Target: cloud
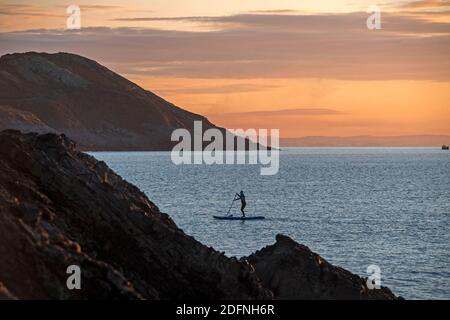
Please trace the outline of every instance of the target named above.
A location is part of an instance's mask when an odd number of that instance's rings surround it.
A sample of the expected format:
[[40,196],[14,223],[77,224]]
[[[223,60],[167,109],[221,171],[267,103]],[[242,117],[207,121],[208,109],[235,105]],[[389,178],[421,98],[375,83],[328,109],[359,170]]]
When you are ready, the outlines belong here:
[[[125,17],[113,18],[109,20],[114,21],[143,22],[147,21],[149,22],[158,21],[165,21],[188,22],[217,23],[225,23],[242,22],[246,21],[238,21],[239,17],[258,16],[269,15],[273,15],[280,16],[286,14],[292,14],[300,12],[296,10],[281,9],[279,10],[258,10],[248,11],[247,13],[243,14],[228,16],[188,16],[166,17],[161,16],[143,17]],[[237,17],[238,19],[232,19]]]
[[419,1],[414,1],[401,4],[397,6],[398,8],[413,9],[422,9],[427,8],[425,9],[435,8],[450,7],[450,0],[417,0]]
[[394,3],[386,4],[385,7],[398,13],[400,13],[406,16],[416,16],[426,20],[435,21],[439,21],[436,19],[441,19],[442,21],[447,22],[450,20],[450,0],[420,0],[418,1],[411,1],[404,3]]
[[[228,128],[283,128],[283,134],[291,134],[295,131],[298,135],[298,129],[317,130],[317,128],[344,128],[356,125],[354,120],[352,124],[347,120],[348,114],[331,108],[306,107],[296,108],[276,110],[261,110],[242,112],[211,113],[206,112],[207,119],[217,123],[223,123]],[[368,124],[373,125],[373,120],[367,121],[363,120],[357,122],[356,127],[363,127]]]
[[[211,24],[223,26],[224,31],[229,30],[241,29],[246,30],[255,30],[264,29],[269,33],[277,31],[292,32],[304,34],[307,33],[319,34],[322,32],[330,32],[333,34],[344,32],[354,34],[361,34],[367,32],[366,23],[368,15],[362,12],[353,12],[355,13],[334,14],[241,14],[226,16],[197,16],[163,17],[134,17],[110,19],[115,21],[142,22],[155,22],[162,21],[185,22]],[[420,32],[424,34],[429,33],[442,33],[446,34],[450,33],[450,25],[446,23],[432,22],[392,13],[384,13],[382,17],[384,26],[384,33],[399,33],[399,34]]]
[[57,14],[49,10],[47,10],[43,7],[29,4],[0,4],[0,15],[5,16],[25,16],[48,17],[64,17],[64,14]]
[[2,4],[2,7],[17,8],[33,7],[31,6],[33,5],[27,4],[11,3],[9,4]]
[[[13,3],[11,4],[4,4],[0,5],[0,15],[7,16],[23,16],[46,17],[57,17],[55,18],[67,17],[65,10],[69,5],[61,5],[51,6],[39,5],[25,4]],[[121,6],[113,5],[92,5],[87,4],[79,6],[84,11],[97,11],[114,10],[121,9]],[[55,9],[55,8],[62,9],[57,11]],[[55,12],[60,12],[62,13],[57,13]]]
[[300,12],[298,10],[288,9],[276,9],[274,10],[252,10],[247,12],[250,13],[254,13],[261,14],[259,13],[272,14],[288,13],[293,14],[291,13],[296,13]]
[[112,21],[126,21],[130,22],[157,21],[179,21],[200,22],[208,22],[213,21],[216,19],[214,17],[202,16],[188,16],[184,17],[126,17],[109,19]]
[[260,117],[272,117],[309,116],[313,116],[336,115],[341,115],[345,113],[337,110],[326,108],[294,108],[292,109],[265,110],[260,111],[238,112],[220,113],[220,116],[229,117],[243,116],[247,117],[251,116]]
[[45,12],[41,12],[25,11],[19,12],[3,10],[0,10],[0,15],[11,16],[27,16],[46,17],[59,17],[57,18],[65,17],[65,15],[57,14],[53,14]]
[[[418,17],[405,16],[392,13],[382,15],[382,30],[367,30],[366,25],[367,13],[348,13],[344,14],[298,14],[243,14],[219,17],[163,17],[154,19],[180,19],[221,25],[221,29],[212,31],[183,31],[125,27],[121,28],[96,27],[74,32],[59,30],[31,30],[19,32],[0,33],[0,54],[26,51],[71,52],[87,56],[100,62],[123,74],[197,78],[231,78],[238,79],[261,78],[318,78],[360,80],[429,80],[450,81],[450,23],[427,21]],[[230,88],[215,88],[226,92]]]
[[178,88],[162,89],[157,92],[165,94],[215,94],[238,93],[243,93],[252,92],[265,91],[270,89],[279,88],[279,86],[273,85],[257,84],[253,84],[250,83],[246,84],[234,84],[215,86],[194,87],[182,88]]
[[120,9],[124,8],[122,6],[112,5],[90,5],[84,4],[79,7],[83,10],[113,10]]

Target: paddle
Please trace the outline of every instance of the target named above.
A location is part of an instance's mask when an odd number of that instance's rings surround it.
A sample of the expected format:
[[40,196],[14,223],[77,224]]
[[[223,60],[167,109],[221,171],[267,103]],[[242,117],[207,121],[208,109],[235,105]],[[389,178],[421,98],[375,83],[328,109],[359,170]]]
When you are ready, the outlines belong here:
[[230,216],[229,213],[235,201],[239,199],[234,198],[230,206],[226,216]]

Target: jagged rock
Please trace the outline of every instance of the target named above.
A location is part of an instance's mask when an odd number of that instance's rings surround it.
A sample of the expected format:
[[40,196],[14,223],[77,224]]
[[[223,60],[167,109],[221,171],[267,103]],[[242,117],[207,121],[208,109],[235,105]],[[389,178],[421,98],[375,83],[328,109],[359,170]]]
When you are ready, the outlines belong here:
[[[277,236],[277,244],[265,248],[245,259],[230,258],[200,243],[180,230],[168,215],[160,211],[139,189],[125,181],[102,162],[77,150],[75,143],[64,135],[27,133],[12,130],[0,132],[0,299],[246,299],[299,299],[303,298],[334,299],[390,299],[395,297],[387,288],[377,291],[367,291],[361,278],[342,269],[331,265],[305,247],[284,236]],[[71,265],[78,265],[82,272],[81,290],[69,290],[66,285],[67,269]]]
[[366,280],[346,270],[331,264],[308,248],[283,235],[276,235],[276,244],[268,246],[246,258],[254,267],[257,274],[265,286],[273,291],[276,299],[396,299],[395,295],[387,288],[368,290]]
[[16,298],[15,296],[11,294],[7,288],[0,282],[0,300],[15,300]]
[[[114,173],[103,163],[86,154],[76,151],[74,143],[63,135],[47,134],[22,134],[17,131],[10,130],[0,133],[0,247],[0,280],[11,295],[23,299],[116,299],[163,299],[238,298],[247,299],[272,298],[271,292],[263,288],[251,267],[234,259],[230,259],[184,234],[167,215],[161,212],[143,193]],[[82,290],[68,290],[66,286],[66,268],[71,264],[79,265],[82,270]]]

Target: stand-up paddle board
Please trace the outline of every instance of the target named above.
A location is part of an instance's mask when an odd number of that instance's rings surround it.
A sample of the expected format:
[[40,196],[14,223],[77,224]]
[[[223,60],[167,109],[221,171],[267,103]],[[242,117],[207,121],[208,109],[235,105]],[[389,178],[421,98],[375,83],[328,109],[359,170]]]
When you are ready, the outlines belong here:
[[246,217],[238,216],[212,216],[216,219],[223,220],[262,220],[266,218],[263,216],[250,216]]

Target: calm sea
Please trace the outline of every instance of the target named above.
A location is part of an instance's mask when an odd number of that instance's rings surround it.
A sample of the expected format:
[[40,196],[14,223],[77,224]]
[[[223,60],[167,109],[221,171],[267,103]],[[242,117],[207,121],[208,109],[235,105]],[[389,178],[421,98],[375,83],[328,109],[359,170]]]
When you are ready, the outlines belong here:
[[[300,148],[280,151],[280,172],[273,176],[261,176],[259,165],[173,165],[169,152],[91,152],[98,159],[103,160],[121,176],[141,189],[186,232],[205,244],[224,252],[229,256],[244,256],[274,242],[276,233],[283,233],[308,246],[330,262],[366,277],[367,266],[374,264],[381,268],[382,284],[390,287],[395,293],[408,299],[427,298],[450,298],[450,152],[426,148]],[[241,190],[246,194],[248,215],[265,215],[266,221],[217,221],[212,216],[227,213],[234,195]],[[237,202],[231,210],[239,215]]]

